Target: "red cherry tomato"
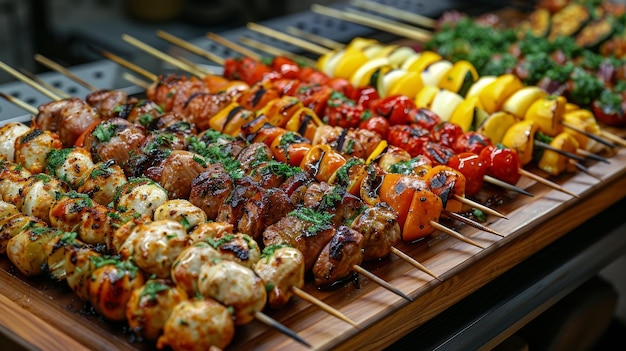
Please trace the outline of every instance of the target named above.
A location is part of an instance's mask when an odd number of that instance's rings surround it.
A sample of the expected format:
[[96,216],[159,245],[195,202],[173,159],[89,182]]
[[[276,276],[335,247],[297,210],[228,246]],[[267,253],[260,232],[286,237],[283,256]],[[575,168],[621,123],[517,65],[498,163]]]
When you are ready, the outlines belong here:
[[345,128],[354,128],[358,127],[364,110],[362,106],[358,106],[344,95],[336,91],[331,94],[326,107],[324,121],[331,126],[339,126]]
[[449,147],[430,141],[428,141],[422,145],[422,150],[421,148],[420,154],[427,156],[432,162],[434,166],[437,165],[447,165],[451,157],[455,156],[455,152]]
[[347,79],[343,78],[332,78],[327,84],[335,91],[336,91],[351,99],[354,94],[355,89]]
[[442,122],[440,117],[435,113],[430,110],[423,108],[414,108],[409,113],[412,123],[416,123],[422,127],[429,130],[433,130],[434,127]]
[[361,121],[358,128],[373,131],[379,134],[383,139],[387,139],[389,133],[390,127],[389,121],[385,118],[381,116],[373,116]]
[[596,118],[603,123],[612,126],[626,126],[626,117],[624,113],[624,102],[617,104],[610,105],[602,102],[600,100],[596,100],[592,102],[592,111]]
[[422,151],[423,145],[429,141],[429,131],[416,125],[392,125],[389,130],[387,138],[390,145],[396,146],[405,150],[413,157],[420,155]]
[[438,143],[449,148],[452,148],[456,139],[464,133],[461,127],[455,124],[447,122],[443,122],[434,127],[432,137],[433,141]]
[[483,178],[487,171],[487,168],[478,154],[467,152],[463,152],[452,156],[447,165],[461,172],[466,177],[466,184],[465,191],[467,196],[472,196],[479,192],[483,185]]
[[487,146],[492,145],[491,140],[487,137],[481,134],[474,131],[470,131],[464,133],[458,137],[455,141],[453,145],[453,150],[458,153],[466,152],[470,152],[479,155],[482,150]]
[[487,172],[486,174],[510,184],[516,184],[519,180],[521,176],[519,170],[521,166],[517,152],[515,150],[498,145],[499,146],[487,146],[481,151],[480,156],[487,168]]
[[298,86],[294,95],[297,98],[302,102],[304,106],[309,108],[315,112],[318,116],[322,116],[326,110],[327,104],[333,91],[329,86],[309,83],[303,83]]
[[354,100],[357,105],[362,105],[365,109],[370,109],[380,98],[378,91],[374,87],[370,86],[366,86],[364,87],[356,88],[353,93],[353,96],[349,97]]
[[277,56],[279,57],[275,57],[271,64],[272,70],[280,73],[283,78],[290,79],[297,79],[300,75],[301,70],[298,64],[294,61],[288,58],[281,56]]
[[373,112],[388,119],[391,125],[406,125],[411,123],[410,113],[412,109],[416,109],[415,103],[409,97],[402,95],[393,95],[382,99],[373,104],[372,108]]
[[327,75],[320,71],[318,71],[311,67],[302,67],[298,78],[302,81],[307,83],[318,84],[322,85],[327,84],[330,79]]

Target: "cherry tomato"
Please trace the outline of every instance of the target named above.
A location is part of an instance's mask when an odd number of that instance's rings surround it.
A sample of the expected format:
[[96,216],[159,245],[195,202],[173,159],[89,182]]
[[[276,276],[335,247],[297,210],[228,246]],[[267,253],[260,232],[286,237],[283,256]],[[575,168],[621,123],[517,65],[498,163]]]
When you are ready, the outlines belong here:
[[353,95],[349,97],[354,100],[357,105],[362,105],[365,109],[370,109],[380,98],[378,91],[374,87],[370,86],[366,86],[364,87],[356,88],[353,93]]
[[474,131],[470,131],[464,133],[458,137],[455,141],[453,145],[453,150],[458,153],[466,152],[470,152],[479,155],[482,150],[487,146],[492,145],[491,140],[487,137],[481,134]]
[[315,84],[303,83],[297,88],[294,96],[302,102],[304,106],[309,108],[315,112],[318,116],[322,116],[326,109],[328,102],[333,91],[329,86]]
[[273,85],[276,90],[280,96],[288,95],[289,96],[294,96],[300,83],[300,81],[296,79],[279,79],[274,81],[273,80]]
[[443,122],[434,127],[433,131],[432,140],[440,144],[449,148],[452,148],[456,139],[464,133],[461,127],[455,124],[447,122]]
[[465,191],[467,196],[472,196],[479,192],[483,185],[483,178],[487,171],[487,168],[478,154],[470,152],[462,152],[451,157],[447,165],[461,172],[466,177],[466,186]]
[[271,80],[275,80],[280,78],[280,73],[274,71],[268,66],[258,61],[248,57],[243,57],[238,59],[237,60],[237,73],[240,77],[239,79],[251,85],[266,79]]
[[620,101],[615,103],[604,102],[599,100],[594,100],[591,105],[594,116],[601,122],[611,126],[626,126],[626,117],[624,114],[624,103]]
[[298,79],[302,81],[307,83],[318,84],[322,85],[327,84],[330,79],[327,75],[322,72],[318,71],[311,67],[303,67],[300,72]]
[[[387,139],[389,133],[390,127],[389,121],[385,117],[372,115],[370,117],[361,121],[359,125],[359,129],[364,129],[376,132],[384,139]],[[364,114],[368,112],[366,111]]]
[[333,92],[328,102],[326,107],[324,121],[331,126],[339,126],[345,128],[354,128],[358,127],[364,110],[362,106],[357,106],[353,101],[348,99],[342,94],[337,92]]
[[500,145],[496,146],[488,146],[483,149],[479,155],[483,162],[487,168],[487,172],[486,174],[510,184],[516,184],[519,180],[521,176],[519,169],[521,166],[517,152],[515,150]]
[[391,125],[406,125],[411,123],[410,114],[409,114],[411,110],[416,108],[415,103],[409,97],[402,95],[393,95],[382,99],[373,104],[372,109],[376,114],[386,117],[389,121]]
[[413,157],[421,154],[423,147],[423,145],[429,141],[429,131],[416,125],[392,125],[389,130],[387,138],[390,145],[399,147],[405,150]]
[[432,161],[433,165],[445,165],[449,162],[450,158],[454,156],[455,152],[451,148],[431,141],[426,141],[422,146],[422,148],[419,153],[428,157]]
[[239,80],[240,78],[239,73],[237,70],[237,59],[235,58],[228,58],[224,61],[223,68],[223,73],[222,75],[226,78],[232,80]]
[[333,78],[326,84],[328,85],[335,91],[336,91],[351,99],[354,94],[355,89],[347,79],[343,78]]
[[271,64],[271,68],[275,71],[280,73],[283,78],[290,79],[297,79],[300,75],[301,70],[299,65],[294,61],[288,58],[281,56],[277,56],[279,57],[275,57]]
[[434,127],[442,122],[440,117],[435,113],[430,110],[423,108],[414,108],[409,113],[412,123],[416,123],[422,127],[429,130],[433,130]]

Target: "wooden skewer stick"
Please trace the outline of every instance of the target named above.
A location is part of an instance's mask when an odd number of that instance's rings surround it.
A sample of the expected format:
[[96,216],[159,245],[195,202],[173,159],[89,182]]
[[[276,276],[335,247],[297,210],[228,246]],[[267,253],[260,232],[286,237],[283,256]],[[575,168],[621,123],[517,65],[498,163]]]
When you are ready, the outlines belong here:
[[26,76],[31,79],[35,82],[39,84],[44,88],[57,95],[64,99],[70,98],[70,95],[69,95],[55,87],[47,83],[32,73],[22,68],[19,68],[19,71]]
[[53,100],[61,100],[61,97],[57,95],[46,89],[39,84],[24,75],[3,62],[0,60],[0,68],[10,74],[17,79],[27,84],[35,89]]
[[461,215],[457,213],[445,210],[444,210],[443,214],[446,216],[464,223],[469,225],[480,230],[496,235],[502,237],[504,237],[504,235],[482,224]]
[[128,81],[134,84],[147,90],[149,88],[150,84],[150,83],[143,80],[133,75],[126,72],[125,71],[122,75],[123,78]]
[[434,278],[440,281],[444,281],[443,280],[425,266],[395,247],[391,246],[390,251],[401,259],[409,263],[419,270],[420,270]]
[[36,61],[50,69],[63,74],[84,87],[91,91],[99,90],[96,87],[85,81],[69,70],[57,63],[40,54],[35,54],[34,57]]
[[117,63],[125,68],[143,76],[153,82],[158,81],[158,76],[133,63],[122,58],[116,55],[106,51],[101,51],[101,53],[104,57],[109,59]]
[[521,175],[525,176],[534,180],[540,183],[550,187],[554,189],[565,193],[577,198],[580,196],[576,194],[575,194],[561,186],[540,176],[526,170],[520,167],[519,171]]
[[605,139],[597,135],[579,128],[569,123],[562,121],[561,120],[561,124],[567,128],[582,134],[608,147],[613,148],[616,146],[608,140]]
[[480,248],[484,250],[485,247],[468,238],[460,233],[457,232],[449,228],[444,226],[439,223],[434,221],[430,221],[430,224],[435,228],[439,230],[464,242]]
[[214,75],[215,73],[211,71],[207,68],[198,64],[195,63],[188,59],[184,57],[178,57],[174,58],[189,66],[196,70],[197,73],[202,75],[202,77],[209,75]]
[[225,61],[222,57],[218,56],[191,43],[161,30],[157,31],[157,36],[171,43],[189,51],[197,55],[205,58],[211,61],[216,63],[221,66],[223,66]]
[[605,163],[610,164],[610,161],[606,158],[596,154],[583,149],[579,149],[581,148],[577,149],[577,153],[587,158],[592,159]]
[[502,188],[516,192],[530,197],[531,197],[535,196],[531,193],[514,185],[505,182],[493,177],[488,175],[484,175],[483,178],[484,181]]
[[358,265],[353,265],[353,270],[358,273],[364,276],[385,288],[386,289],[407,300],[411,302],[414,300],[389,283]]
[[437,24],[437,21],[428,17],[389,6],[379,3],[367,0],[354,0],[349,3],[354,6],[384,14],[425,28],[436,28]]
[[36,116],[39,112],[37,108],[19,99],[7,94],[3,92],[0,92],[0,97],[1,97],[17,106],[30,113]]
[[464,197],[454,194],[454,198],[459,201],[476,209],[480,210],[485,213],[497,216],[504,219],[508,219],[506,216],[488,207],[476,202]]
[[166,62],[167,62],[180,69],[201,77],[205,75],[204,73],[200,72],[194,67],[190,66],[171,56],[146,44],[139,40],[127,34],[123,34],[122,39],[128,43],[144,51],[153,55]]
[[326,312],[346,322],[354,327],[358,329],[359,325],[355,322],[336,309],[332,307],[301,289],[292,285],[291,290],[295,295],[304,300],[319,307]]
[[580,162],[584,162],[585,158],[581,156],[562,150],[554,147],[549,144],[546,143],[538,140],[534,140],[534,145],[541,148],[555,152],[562,155],[563,156],[576,160]]
[[282,56],[290,58],[298,62],[302,62],[310,66],[315,66],[315,61],[303,56],[296,55],[288,51],[283,50],[255,40],[250,38],[242,37],[238,40],[243,44],[256,49],[262,51],[266,52],[273,56]]
[[271,327],[276,329],[282,333],[290,337],[296,341],[310,348],[311,348],[311,345],[296,333],[279,322],[260,311],[255,311],[255,318],[261,322]]
[[379,16],[374,16],[361,11],[347,12],[315,4],[311,8],[311,10],[316,13],[367,26],[404,37],[422,42],[425,42],[431,39],[431,35],[428,31],[389,20]]
[[246,27],[251,30],[288,43],[306,50],[310,52],[315,54],[322,55],[330,51],[326,48],[302,39],[286,34],[275,29],[260,25],[255,23],[249,22]]
[[207,37],[212,40],[219,44],[243,55],[251,58],[258,61],[262,59],[261,55],[255,52],[233,42],[225,38],[214,33],[209,32],[211,33],[207,33]]
[[346,46],[342,43],[338,42],[325,37],[314,34],[289,25],[286,29],[286,32],[294,36],[306,39],[307,40],[330,49],[341,49]]
[[620,145],[624,147],[626,147],[626,140],[617,135],[614,134],[605,130],[602,130],[601,132],[602,136],[610,140],[615,143]]

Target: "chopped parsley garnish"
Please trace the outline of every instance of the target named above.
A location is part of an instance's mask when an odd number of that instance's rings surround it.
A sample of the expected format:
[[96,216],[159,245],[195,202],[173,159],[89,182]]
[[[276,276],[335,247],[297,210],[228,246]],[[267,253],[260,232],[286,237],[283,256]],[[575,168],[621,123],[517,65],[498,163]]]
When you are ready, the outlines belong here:
[[226,234],[216,239],[215,238],[211,238],[207,239],[207,241],[212,247],[216,249],[223,245],[232,241],[236,238],[235,235],[231,234]]
[[63,165],[66,160],[68,155],[75,149],[73,148],[64,148],[62,149],[55,149],[49,152],[46,157],[47,163],[47,170],[49,174],[56,174],[56,169]]
[[169,286],[158,281],[152,280],[146,283],[141,291],[140,296],[140,298],[146,296],[148,296],[150,301],[155,301],[157,297],[157,295],[161,292],[169,290],[170,288]]
[[99,124],[94,130],[92,133],[98,140],[102,142],[106,142],[110,141],[113,136],[115,135],[116,127],[114,124]]
[[305,235],[310,236],[314,236],[320,231],[330,228],[332,218],[335,216],[331,213],[319,212],[309,208],[298,208],[287,215],[296,217],[312,224],[306,230]]

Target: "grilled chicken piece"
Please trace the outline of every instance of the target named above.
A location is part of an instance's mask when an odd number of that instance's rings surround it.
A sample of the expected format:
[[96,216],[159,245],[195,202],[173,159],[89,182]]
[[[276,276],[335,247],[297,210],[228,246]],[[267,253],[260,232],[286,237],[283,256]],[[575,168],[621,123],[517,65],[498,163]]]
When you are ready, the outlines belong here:
[[263,242],[265,247],[273,245],[286,244],[291,246],[303,253],[306,271],[310,271],[315,263],[321,251],[335,234],[335,230],[330,224],[317,226],[313,222],[302,219],[294,215],[288,215],[266,229],[263,234]]
[[165,325],[174,308],[181,303],[189,298],[187,294],[179,288],[169,279],[150,279],[141,287],[134,290],[126,306],[125,315],[131,330],[142,337],[151,340],[156,340],[162,333]]
[[397,219],[397,214],[388,204],[381,202],[374,206],[366,209],[350,224],[350,227],[362,234],[364,242],[363,247],[364,256],[362,260],[366,261],[383,258],[388,256],[391,247],[397,245],[401,239],[401,231]]
[[83,147],[90,151],[95,162],[114,160],[116,164],[124,167],[125,163],[130,159],[131,151],[138,149],[144,142],[146,138],[146,133],[145,128],[139,125],[131,123],[121,118],[112,118],[98,124],[90,133],[85,136]]
[[259,191],[247,200],[242,210],[242,214],[237,224],[237,230],[249,234],[256,240],[260,240],[263,232],[268,226],[277,222],[288,213],[295,209],[295,205],[287,193],[281,188],[275,188]]
[[66,265],[65,261],[67,257],[66,253],[70,247],[88,247],[85,243],[79,240],[77,234],[73,232],[65,232],[54,237],[43,246],[44,254],[46,258],[44,265],[42,266],[42,270],[46,272],[50,278],[56,281],[65,281],[67,276],[65,269]]
[[233,233],[234,227],[232,224],[224,222],[216,222],[212,221],[210,222],[202,223],[195,227],[189,235],[194,243],[203,242],[208,242],[209,239],[214,239],[225,234],[229,233]]
[[232,96],[225,93],[207,93],[199,92],[188,96],[182,110],[174,109],[172,111],[180,113],[188,117],[193,124],[196,125],[199,130],[205,130],[210,127],[209,123],[210,119],[229,105],[233,100]]
[[71,290],[83,301],[89,301],[90,297],[89,284],[92,278],[92,274],[96,269],[96,260],[101,258],[100,254],[88,247],[76,247],[70,246],[66,251],[65,265],[66,281]]
[[163,109],[155,102],[148,100],[143,99],[133,103],[125,105],[124,107],[128,106],[130,108],[123,108],[122,111],[124,111],[117,116],[124,118],[130,122],[135,124],[139,124],[147,128],[150,125],[164,113]]
[[359,265],[363,260],[363,236],[355,230],[345,226],[339,226],[332,238],[326,245],[318,257],[312,270],[315,280],[316,286],[329,286],[340,282],[350,276],[353,271],[353,265]]
[[219,252],[207,242],[196,242],[183,250],[176,259],[171,269],[171,278],[178,286],[190,296],[195,296],[199,293],[198,286],[198,279],[200,275],[201,267],[206,264],[214,263],[221,260]]
[[344,188],[336,186],[331,186],[326,183],[313,183],[308,188],[305,194],[304,207],[315,209],[319,211],[326,212],[332,215],[332,223],[336,226],[349,223],[361,213],[365,207],[365,203],[359,198],[346,192]]
[[90,152],[84,148],[76,147],[71,147],[58,150],[52,150],[47,156],[47,173],[66,182],[74,189],[76,189],[83,176],[94,166]]
[[17,213],[0,219],[0,254],[5,254],[9,240],[21,232],[30,227],[45,227],[47,224],[39,218],[25,215],[21,213]]
[[37,223],[40,225],[29,226],[10,239],[7,244],[7,255],[12,264],[23,274],[28,277],[36,276],[42,274],[42,268],[47,259],[44,250],[45,244],[54,237],[61,234],[61,232],[53,228]]
[[151,217],[152,218],[155,210],[169,199],[167,193],[159,184],[147,178],[130,178],[128,182],[117,188],[113,201],[113,208],[121,213],[130,212]]
[[271,308],[281,308],[287,303],[293,294],[292,287],[302,288],[304,284],[304,258],[301,252],[292,247],[279,245],[266,247],[261,258],[254,267],[254,271],[258,274],[265,283],[268,290],[268,303]]
[[171,273],[171,267],[178,256],[185,248],[191,244],[190,238],[187,234],[186,230],[180,223],[170,220],[160,220],[138,225],[134,228],[122,246],[121,250],[126,258],[127,254],[136,265],[149,275],[154,275],[160,278],[169,278]]
[[154,215],[154,220],[162,220],[169,219],[181,223],[186,230],[189,231],[193,229],[197,226],[207,221],[206,213],[187,200],[181,199],[174,199],[167,201],[156,209]]
[[146,176],[158,182],[160,180],[163,164],[166,158],[175,150],[182,150],[186,147],[184,134],[177,134],[158,131],[149,131],[144,141],[137,150],[130,150],[130,158],[123,167],[127,176],[132,177],[137,177]]
[[16,140],[23,135],[27,133],[31,129],[23,123],[16,122],[12,122],[4,125],[0,128],[0,158],[12,162],[16,161],[14,157]]
[[124,262],[113,256],[105,256],[94,260],[96,269],[92,273],[89,282],[89,301],[99,315],[110,321],[126,321],[126,306],[134,290],[139,288],[144,285],[145,280],[142,273],[132,261],[126,261]]
[[77,183],[77,191],[88,195],[91,199],[100,204],[106,206],[113,201],[117,188],[127,183],[127,178],[120,166],[116,164],[114,160],[108,160],[110,161],[98,162],[87,172],[81,178]]
[[47,165],[47,156],[50,151],[63,148],[63,145],[58,135],[50,131],[35,128],[31,128],[28,132],[17,138],[15,144],[15,163],[19,164],[28,171],[34,174],[40,173],[44,171]]
[[65,183],[60,181],[45,174],[32,175],[27,181],[22,189],[21,196],[16,203],[16,207],[24,214],[40,218],[47,223],[51,223],[50,218],[50,210],[56,201],[58,196],[69,191],[69,186]]
[[266,303],[267,296],[266,287],[263,281],[256,275],[252,269],[245,267],[233,261],[223,260],[214,264],[212,263],[204,264],[201,268],[198,283],[198,287],[202,297],[214,299],[228,307],[234,310],[233,314],[235,325],[243,325],[251,322],[255,317],[256,312],[262,311]]
[[146,95],[149,100],[157,102],[164,111],[172,111],[178,113],[182,113],[190,97],[196,94],[211,92],[202,81],[194,77],[188,78],[184,76],[168,75],[159,78],[158,82],[150,86],[146,91]]
[[86,96],[85,100],[89,106],[93,107],[98,115],[103,119],[108,119],[114,117],[117,109],[127,103],[128,97],[124,91],[120,90],[98,90],[90,93]]
[[226,222],[235,225],[243,215],[244,207],[248,200],[263,190],[258,184],[245,175],[243,178],[236,181],[228,196],[220,206],[215,220],[219,222]]
[[261,255],[261,251],[258,245],[251,236],[241,233],[226,233],[222,235],[208,240],[209,244],[217,250],[221,259],[233,261],[248,268],[253,268],[256,263],[258,262]]
[[7,161],[0,161],[0,199],[11,204],[17,204],[22,195],[24,186],[32,174],[15,163]]
[[10,203],[0,200],[0,218],[4,219],[12,215],[20,213],[16,206]]
[[77,98],[70,98],[61,100],[53,101],[38,107],[39,111],[36,120],[37,127],[41,129],[57,133],[64,147],[68,147],[73,146],[78,138],[93,124],[101,121],[100,117],[96,110],[84,100]]
[[196,299],[181,302],[174,308],[164,327],[163,335],[160,336],[157,342],[157,349],[163,349],[170,348],[175,351],[214,351],[221,350],[227,347],[231,342],[235,332],[235,326],[231,315],[226,307],[212,299]]
[[222,164],[217,163],[208,166],[207,170],[199,174],[192,182],[191,190],[189,200],[191,203],[200,208],[206,213],[209,220],[213,220],[217,218],[218,212],[223,203],[229,196],[233,188],[233,181],[224,168]]
[[87,195],[74,192],[71,192],[61,195],[49,210],[50,222],[52,226],[67,232],[76,232],[81,240],[86,243],[94,245],[99,244],[106,244],[107,238],[117,227],[120,223],[111,214],[111,210],[100,204],[93,202]]

